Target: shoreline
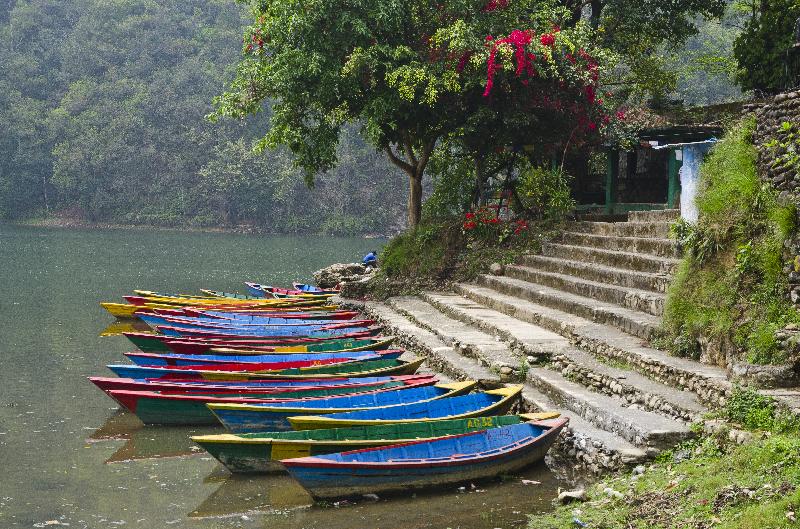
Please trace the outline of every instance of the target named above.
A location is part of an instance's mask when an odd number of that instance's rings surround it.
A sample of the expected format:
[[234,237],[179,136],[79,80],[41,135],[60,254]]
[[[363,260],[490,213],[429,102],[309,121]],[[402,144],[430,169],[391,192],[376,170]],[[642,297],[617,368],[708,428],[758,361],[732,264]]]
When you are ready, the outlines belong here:
[[272,231],[260,228],[247,226],[235,227],[213,227],[185,226],[181,227],[141,224],[125,224],[98,222],[91,222],[73,219],[55,218],[47,219],[39,219],[8,221],[0,222],[0,225],[4,224],[10,226],[69,229],[73,228],[141,231],[148,230],[171,232],[206,233],[214,233],[248,235],[291,236],[324,236],[336,238],[350,237],[370,240],[375,239],[391,239],[394,234],[341,234],[333,235],[316,232],[288,232]]

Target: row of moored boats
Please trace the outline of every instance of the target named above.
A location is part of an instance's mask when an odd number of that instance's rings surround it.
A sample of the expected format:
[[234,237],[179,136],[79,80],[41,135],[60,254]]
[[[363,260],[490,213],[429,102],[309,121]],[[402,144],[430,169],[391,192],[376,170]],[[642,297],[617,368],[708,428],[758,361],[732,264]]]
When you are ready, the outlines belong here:
[[434,374],[417,373],[423,360],[392,346],[393,338],[381,335],[381,326],[355,312],[340,308],[332,299],[336,292],[298,283],[288,290],[248,282],[249,296],[205,290],[199,295],[173,295],[137,290],[124,303],[102,303],[117,318],[136,318],[146,323],[152,331],[123,333],[139,350],[125,354],[131,363],[108,366],[118,377],[90,377],[91,381],[146,424],[173,425],[224,425],[229,434],[194,436],[193,440],[234,473],[289,472],[317,499],[388,492],[481,479],[515,471],[542,458],[568,421],[554,413],[511,414],[519,402],[522,386],[511,385],[480,391],[475,381],[443,382]]

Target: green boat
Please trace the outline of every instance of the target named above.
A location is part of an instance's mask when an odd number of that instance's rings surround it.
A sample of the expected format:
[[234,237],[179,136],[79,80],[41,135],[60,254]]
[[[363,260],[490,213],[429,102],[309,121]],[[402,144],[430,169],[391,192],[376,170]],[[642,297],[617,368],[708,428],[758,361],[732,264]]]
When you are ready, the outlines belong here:
[[[338,352],[386,349],[391,343],[394,337],[387,337],[356,339],[352,338],[323,340],[316,342],[279,343],[280,341],[265,339],[262,344],[256,340],[242,341],[230,340],[217,342],[194,339],[168,337],[150,332],[142,332],[135,329],[127,329],[121,332],[135,347],[143,352],[152,353],[170,353],[197,354],[213,352],[217,354],[222,354],[227,350],[226,345],[230,346],[231,354],[268,354],[269,351],[259,350],[258,347],[273,348],[275,353],[300,352]],[[254,351],[249,351],[244,347],[254,347]]]
[[398,423],[366,426],[311,430],[255,433],[192,436],[192,440],[208,452],[234,473],[260,473],[279,472],[285,470],[280,460],[284,459],[317,455],[429,439],[516,424],[532,420],[541,420],[558,417],[559,413],[546,412],[526,414],[470,418],[414,423]]

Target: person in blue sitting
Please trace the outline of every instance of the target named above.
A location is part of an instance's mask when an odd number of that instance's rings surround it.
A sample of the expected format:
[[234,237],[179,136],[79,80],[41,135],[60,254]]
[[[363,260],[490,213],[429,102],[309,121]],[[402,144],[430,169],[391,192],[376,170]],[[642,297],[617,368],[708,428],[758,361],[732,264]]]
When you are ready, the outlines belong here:
[[362,261],[363,265],[367,267],[377,267],[377,256],[375,251],[372,251],[365,255]]

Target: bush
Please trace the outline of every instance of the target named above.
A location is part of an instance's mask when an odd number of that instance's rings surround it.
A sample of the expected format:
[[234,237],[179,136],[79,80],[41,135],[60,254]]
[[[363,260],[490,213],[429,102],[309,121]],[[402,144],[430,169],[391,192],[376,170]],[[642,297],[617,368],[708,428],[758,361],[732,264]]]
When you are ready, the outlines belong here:
[[516,186],[517,198],[523,211],[526,215],[550,220],[561,219],[575,208],[575,201],[572,197],[572,192],[569,184],[571,177],[562,170],[531,166],[521,172]]
[[668,343],[674,354],[698,357],[700,339],[719,344],[731,343],[737,355],[757,364],[777,363],[785,360],[775,337],[776,331],[788,323],[800,320],[798,313],[785,296],[788,286],[784,271],[784,241],[795,232],[795,206],[780,204],[774,189],[760,182],[756,169],[756,151],[751,141],[754,120],[748,120],[733,127],[711,153],[702,166],[697,202],[700,213],[699,223],[695,226],[680,222],[674,224],[672,233],[684,250],[685,257],[668,292],[664,320]]

